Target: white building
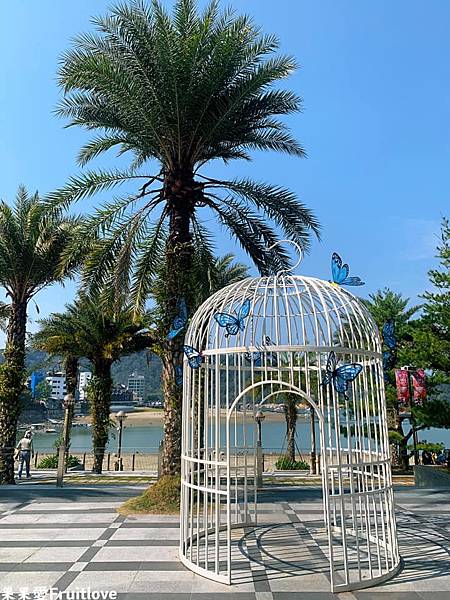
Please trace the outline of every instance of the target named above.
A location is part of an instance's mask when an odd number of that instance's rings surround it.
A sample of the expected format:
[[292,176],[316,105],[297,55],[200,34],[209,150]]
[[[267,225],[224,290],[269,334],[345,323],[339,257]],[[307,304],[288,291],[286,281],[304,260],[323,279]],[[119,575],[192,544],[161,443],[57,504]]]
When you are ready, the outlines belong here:
[[45,378],[47,383],[51,389],[50,396],[52,399],[63,400],[67,392],[66,381],[66,376],[64,372],[49,372]]
[[133,393],[133,397],[135,401],[142,402],[144,397],[145,389],[145,379],[144,375],[140,375],[135,373],[131,373],[128,378],[128,389]]
[[79,372],[79,381],[78,385],[79,397],[79,402],[87,401],[87,388],[90,381],[92,377],[92,373],[89,371]]

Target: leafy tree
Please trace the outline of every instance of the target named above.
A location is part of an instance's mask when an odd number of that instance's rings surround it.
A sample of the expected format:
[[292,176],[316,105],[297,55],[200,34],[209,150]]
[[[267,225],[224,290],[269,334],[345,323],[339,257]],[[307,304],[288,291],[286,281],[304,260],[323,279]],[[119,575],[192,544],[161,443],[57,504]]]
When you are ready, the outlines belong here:
[[[250,160],[252,150],[273,150],[300,157],[305,153],[280,117],[300,111],[300,97],[276,85],[297,67],[293,58],[277,54],[278,38],[261,34],[248,16],[236,16],[230,9],[220,13],[217,0],[213,0],[200,15],[194,0],[178,0],[171,16],[157,0],[148,4],[139,0],[116,5],[107,16],[93,19],[98,32],[80,35],[63,57],[58,79],[65,94],[57,112],[72,124],[98,133],[80,151],[79,162],[82,166],[110,149],[133,155],[129,170],[89,171],[73,177],[65,187],[50,195],[51,206],[60,207],[125,183],[138,185],[137,191],[98,208],[86,233],[107,231],[86,263],[85,281],[101,288],[112,272],[117,287],[125,294],[129,288],[137,307],[145,303],[159,255],[164,254],[166,266],[164,321],[166,333],[177,313],[180,300],[184,298],[191,313],[193,304],[189,282],[195,246],[205,246],[204,217],[217,219],[247,251],[262,274],[288,266],[289,254],[281,247],[267,251],[278,238],[277,231],[307,249],[311,233],[319,234],[318,222],[310,211],[287,189],[245,178],[226,180],[211,178],[203,169],[214,161]],[[162,355],[166,429],[163,472],[178,473],[180,468],[181,410],[181,391],[176,384],[175,371],[183,347],[180,336],[172,341]]]
[[34,398],[39,401],[42,400],[46,400],[51,397],[51,387],[49,383],[44,379],[41,381],[36,385]]
[[42,331],[36,335],[36,344],[48,342],[55,349],[65,347],[67,331],[71,331],[73,335],[71,344],[72,356],[87,358],[92,363],[93,375],[88,388],[88,397],[92,411],[93,425],[92,430],[93,436],[94,458],[93,472],[101,473],[105,449],[109,435],[111,394],[112,388],[111,365],[126,354],[130,354],[148,347],[149,343],[149,333],[143,326],[142,318],[137,319],[132,306],[124,303],[118,308],[116,302],[112,302],[106,293],[102,297],[81,295],[73,304],[66,305],[65,313],[52,313],[49,318],[42,321]]
[[[426,292],[422,297],[428,301],[422,307],[416,306],[408,307],[409,300],[401,295],[386,289],[370,296],[366,303],[380,329],[387,320],[393,319],[398,344],[391,367],[387,375],[386,390],[389,417],[388,424],[391,443],[398,447],[403,467],[408,468],[410,456],[414,453],[407,447],[415,433],[428,428],[450,428],[450,403],[440,393],[442,383],[448,381],[448,375],[450,371],[448,334],[450,326],[449,321],[445,330],[445,314],[448,309],[449,300],[445,294]],[[411,419],[406,422],[398,405],[394,373],[394,369],[406,365],[424,368],[430,370],[427,380],[427,389],[428,397],[424,405],[411,407]],[[439,252],[444,268],[448,268],[448,222],[446,233],[444,220],[442,243]],[[445,272],[430,270],[430,282],[437,287],[436,282],[445,290]],[[420,308],[422,313],[418,318],[412,319]],[[407,422],[412,423],[411,427],[406,427]]]
[[74,253],[63,268],[60,264],[63,251],[80,225],[80,219],[65,217],[48,210],[48,205],[40,200],[37,194],[30,196],[24,188],[20,186],[13,206],[9,206],[6,202],[0,201],[0,285],[4,287],[10,299],[5,356],[5,363],[0,366],[0,484],[14,484],[14,468],[13,451],[15,446],[18,416],[20,409],[19,399],[25,381],[25,354],[27,311],[29,301],[42,289],[56,282],[61,282],[68,276],[72,274],[77,264]]
[[378,290],[375,294],[370,294],[368,299],[363,301],[371,313],[380,331],[385,323],[390,320],[394,321],[396,336],[400,338],[408,331],[408,326],[410,321],[420,308],[420,306],[416,306],[408,307],[410,300],[409,298],[404,298],[401,293],[396,293],[388,288],[382,290]]
[[423,308],[422,326],[421,363],[426,366],[445,375],[450,379],[450,226],[448,218],[444,218],[442,222],[441,241],[437,249],[438,253],[437,257],[440,263],[440,269],[431,269],[428,274],[433,291],[426,292],[421,296],[425,301]]

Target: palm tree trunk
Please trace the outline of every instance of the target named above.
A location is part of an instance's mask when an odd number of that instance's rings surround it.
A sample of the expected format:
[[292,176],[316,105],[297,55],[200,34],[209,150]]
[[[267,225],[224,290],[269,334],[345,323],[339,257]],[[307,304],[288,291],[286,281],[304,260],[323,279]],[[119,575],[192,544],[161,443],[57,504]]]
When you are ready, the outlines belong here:
[[[165,183],[165,195],[167,199],[167,207],[169,215],[169,234],[166,247],[166,297],[164,313],[166,319],[165,326],[169,332],[171,322],[177,313],[180,301],[183,297],[189,307],[189,276],[192,265],[193,250],[190,226],[196,200],[196,185],[191,171],[180,171],[167,175]],[[175,367],[182,363],[183,349],[183,334],[181,334],[168,343],[163,355],[163,372],[162,377],[164,401],[164,439],[162,463],[162,474],[167,475],[175,475],[180,473],[181,463],[182,388],[176,385],[175,376]]]
[[94,453],[93,472],[97,474],[101,474],[106,445],[109,437],[111,394],[112,390],[111,361],[94,361],[93,375],[88,388],[88,396],[92,412],[93,428],[93,449]]
[[[67,355],[64,359],[64,367],[66,375],[66,382],[67,394],[69,394],[75,399],[77,385],[78,365],[79,360],[78,357],[71,355]],[[74,404],[72,401],[68,407],[66,416],[67,426],[64,431],[66,459],[66,468],[67,468],[71,439],[71,431],[73,418]]]
[[316,442],[315,419],[315,410],[311,405],[310,410],[310,416],[311,438],[311,473],[316,475],[317,471],[317,446]]
[[287,445],[287,455],[290,461],[295,461],[295,440],[297,417],[297,411],[295,397],[289,396],[286,401],[285,408],[286,427]]
[[27,302],[13,298],[11,305],[11,312],[8,325],[6,349],[4,354],[5,362],[0,368],[0,484],[14,484],[14,449],[16,445],[17,425],[20,409],[20,395],[22,391],[25,377],[25,346],[27,311]]

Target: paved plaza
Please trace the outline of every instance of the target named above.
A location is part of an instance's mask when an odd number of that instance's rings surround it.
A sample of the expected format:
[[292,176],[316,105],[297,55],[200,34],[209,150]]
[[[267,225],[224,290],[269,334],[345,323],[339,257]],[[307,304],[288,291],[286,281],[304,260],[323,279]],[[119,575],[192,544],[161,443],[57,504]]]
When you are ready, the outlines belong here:
[[317,533],[323,525],[320,490],[312,488],[271,488],[260,496],[260,526],[237,533],[233,550],[235,569],[234,584],[230,587],[207,580],[190,572],[181,565],[177,557],[179,517],[175,516],[120,516],[115,509],[127,498],[140,492],[136,487],[69,487],[57,490],[54,486],[23,484],[0,489],[0,592],[9,597],[35,598],[38,590],[42,598],[47,587],[69,592],[86,589],[117,591],[119,600],[324,600],[333,598],[375,600],[450,600],[450,496],[448,492],[405,488],[396,492],[400,547],[405,566],[395,579],[374,588],[336,595],[330,593],[325,550]]

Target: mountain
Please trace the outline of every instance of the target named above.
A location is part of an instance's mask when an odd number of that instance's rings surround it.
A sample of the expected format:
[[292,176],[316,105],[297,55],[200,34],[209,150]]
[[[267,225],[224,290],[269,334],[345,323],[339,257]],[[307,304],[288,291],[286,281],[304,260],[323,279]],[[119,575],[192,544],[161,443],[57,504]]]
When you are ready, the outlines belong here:
[[[127,385],[128,381],[128,377],[132,372],[145,376],[145,398],[150,396],[154,399],[162,399],[161,380],[161,363],[159,358],[153,354],[148,355],[146,351],[142,351],[131,355],[125,356],[119,361],[114,364],[112,368],[112,374],[114,385],[122,384]],[[61,358],[51,356],[44,352],[33,350],[28,350],[26,356],[26,367],[28,372],[40,370],[46,371],[61,368]],[[82,359],[80,362],[80,370],[91,370],[89,361]],[[3,350],[1,350],[0,359],[0,363],[3,362]]]

